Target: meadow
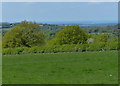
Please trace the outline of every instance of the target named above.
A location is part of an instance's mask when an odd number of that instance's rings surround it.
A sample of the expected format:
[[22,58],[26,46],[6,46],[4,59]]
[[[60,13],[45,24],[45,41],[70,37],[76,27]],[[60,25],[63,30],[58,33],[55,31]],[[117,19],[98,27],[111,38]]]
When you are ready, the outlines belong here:
[[118,52],[116,51],[107,51],[97,52],[93,51],[95,52],[82,52],[64,53],[38,54],[31,54],[13,55],[3,55],[3,84],[117,84],[118,82]]

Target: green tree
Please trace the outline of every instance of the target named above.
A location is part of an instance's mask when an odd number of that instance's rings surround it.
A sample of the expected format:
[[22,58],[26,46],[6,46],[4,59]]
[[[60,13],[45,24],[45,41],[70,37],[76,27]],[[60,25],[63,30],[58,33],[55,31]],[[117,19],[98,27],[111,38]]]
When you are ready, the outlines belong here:
[[106,43],[108,41],[109,35],[108,33],[103,33],[103,34],[99,36],[99,41],[101,42],[105,42]]
[[41,32],[40,31],[39,25],[35,23],[31,22],[24,21],[20,23],[11,29],[4,35],[3,40],[3,47],[5,48],[10,47],[14,48],[12,47],[19,47],[24,46],[28,47],[37,46],[44,44],[44,38],[45,38],[43,33]]
[[56,39],[58,43],[62,45],[63,44],[81,44],[86,43],[87,40],[89,36],[88,34],[83,31],[85,30],[82,30],[79,26],[75,25],[71,26],[67,26],[59,32],[56,34]]

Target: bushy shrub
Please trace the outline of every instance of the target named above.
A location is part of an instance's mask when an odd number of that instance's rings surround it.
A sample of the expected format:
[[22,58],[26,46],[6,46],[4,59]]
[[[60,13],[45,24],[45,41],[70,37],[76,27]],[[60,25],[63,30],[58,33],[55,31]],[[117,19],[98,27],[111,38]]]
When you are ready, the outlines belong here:
[[78,52],[91,51],[95,51],[110,50],[117,50],[118,48],[118,42],[106,42],[108,43],[102,42],[92,42],[94,43],[86,44],[71,44],[57,45],[48,45],[41,47],[38,46],[29,48],[27,47],[12,48],[4,48],[3,51],[3,55],[12,54],[25,54],[40,53],[51,53],[66,52]]
[[91,42],[87,48],[87,51],[99,51],[104,50],[105,43],[103,42],[93,42],[92,44]]
[[43,48],[45,53],[56,53],[60,51],[60,45],[48,45]]
[[2,50],[2,54],[5,55],[7,54],[11,54],[11,48],[6,48]]
[[109,41],[111,42],[107,42],[105,46],[105,49],[108,50],[117,50],[118,48],[118,41]]
[[75,44],[69,44],[71,45],[68,44],[64,44],[63,46],[62,44],[60,48],[61,52],[76,52],[76,49]]
[[3,56],[4,55],[9,54],[21,54],[24,50],[24,48],[23,47],[20,47],[16,48],[4,48],[2,51]]
[[31,22],[24,21],[18,24],[14,27],[8,31],[6,33],[3,37],[2,45],[3,43],[3,48],[8,48],[23,47],[27,47],[40,46],[44,44],[45,44],[45,37],[43,32],[40,32],[39,24],[38,24]]
[[80,52],[87,51],[88,44],[77,44],[76,47],[76,51]]
[[56,34],[56,42],[60,44],[60,45],[67,44],[79,44],[77,43],[82,44],[86,43],[87,40],[89,36],[88,34],[84,32],[84,30],[79,27],[80,26],[74,25],[72,26],[67,26],[59,32]]

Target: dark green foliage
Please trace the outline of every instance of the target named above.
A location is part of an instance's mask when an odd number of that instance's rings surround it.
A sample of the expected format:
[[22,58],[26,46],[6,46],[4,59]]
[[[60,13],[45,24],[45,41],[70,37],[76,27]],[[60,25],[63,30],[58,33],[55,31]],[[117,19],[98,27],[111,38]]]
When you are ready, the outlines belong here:
[[83,31],[79,26],[66,26],[66,27],[56,34],[56,39],[58,43],[62,45],[63,44],[82,44],[86,43],[86,41],[88,38],[88,34]]
[[41,45],[44,43],[44,38],[45,38],[43,33],[41,31],[40,33],[39,25],[35,23],[31,22],[24,21],[20,23],[13,28],[8,31],[3,38],[3,47],[6,48],[11,47],[9,48],[18,47],[24,47],[22,46],[29,47]]

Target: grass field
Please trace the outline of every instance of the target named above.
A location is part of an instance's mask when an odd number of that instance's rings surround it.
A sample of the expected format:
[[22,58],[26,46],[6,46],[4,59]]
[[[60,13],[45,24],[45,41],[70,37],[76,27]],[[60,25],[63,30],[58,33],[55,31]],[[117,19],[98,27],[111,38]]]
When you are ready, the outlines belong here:
[[105,52],[92,52],[74,53],[67,53],[49,54],[45,54],[33,55],[35,54],[27,55],[21,55],[3,56],[3,83],[6,84],[114,84],[118,83],[118,56],[117,51],[107,51]]

